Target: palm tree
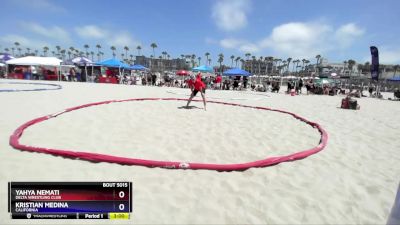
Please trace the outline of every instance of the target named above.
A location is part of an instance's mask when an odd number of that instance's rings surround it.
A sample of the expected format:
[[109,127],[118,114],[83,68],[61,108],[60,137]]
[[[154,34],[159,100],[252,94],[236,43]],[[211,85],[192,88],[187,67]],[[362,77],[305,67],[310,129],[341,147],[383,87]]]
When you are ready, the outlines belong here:
[[245,62],[245,60],[243,59],[238,60],[241,62],[242,66],[241,66],[243,69],[243,65]]
[[190,57],[192,64],[192,66],[195,66],[195,62],[196,56],[195,54],[192,54]]
[[46,46],[44,47],[43,48],[43,52],[44,56],[47,56],[47,51],[50,49]]
[[231,67],[233,67],[233,62],[235,58],[235,56],[233,55],[230,56],[231,62]]
[[63,49],[60,51],[61,55],[61,59],[64,60],[65,59],[65,55],[66,51],[67,50]]
[[58,56],[60,53],[61,47],[60,46],[56,46],[57,54]]
[[218,62],[220,65],[220,71],[222,74],[222,64],[224,60],[224,56],[221,52],[218,56],[219,58],[218,57]]
[[89,46],[90,45],[86,44],[84,46],[87,57],[88,57],[88,52]]
[[96,54],[92,51],[90,52],[92,63],[94,60],[94,54]]
[[302,59],[302,72],[304,72],[304,68],[305,70],[304,66],[306,59]]
[[[267,64],[266,67],[266,73],[267,73],[269,72],[267,71],[272,71],[273,69],[273,67],[274,57],[270,56],[266,57],[265,56],[265,60]],[[271,69],[269,70],[269,66],[271,65]]]
[[11,48],[13,57],[15,54],[14,50],[15,52],[15,48],[13,47]]
[[70,51],[67,52],[68,56],[69,61],[71,58],[71,56],[72,52]]
[[251,55],[251,53],[246,53],[245,55],[247,59],[245,60],[249,60],[249,58]]
[[139,44],[136,48],[138,52],[138,56],[140,56],[140,54],[141,46]]
[[198,59],[198,65],[201,65],[201,57],[200,56],[196,59]]
[[166,59],[167,53],[168,52],[164,51],[162,53],[163,58]]
[[289,57],[286,61],[287,61],[287,70],[289,73],[289,66],[292,59],[292,58]]
[[30,53],[31,48],[30,50],[30,48],[26,48],[28,56]]
[[74,56],[75,48],[71,46],[69,49],[71,51],[71,55],[72,53]]
[[10,50],[8,48],[5,48],[4,50],[7,54]]
[[315,71],[317,74],[318,75],[319,75],[319,71],[318,67],[320,62],[319,61],[321,57],[321,55],[317,55],[315,58],[317,59]]
[[38,55],[39,51],[37,49],[34,51],[36,56]]
[[235,67],[238,67],[238,61],[242,58],[238,56],[237,58],[236,56],[235,63]]
[[210,54],[211,53],[207,52],[205,53],[206,59],[206,63],[208,63],[208,61]]
[[153,49],[153,56],[155,56],[155,48],[157,48],[158,47],[156,43],[151,43],[150,47]]
[[131,53],[129,56],[131,61],[133,61],[133,55]]
[[97,52],[98,55],[100,53],[101,45],[100,44],[96,44]]
[[21,48],[17,48],[18,52],[19,52],[19,56],[23,56],[21,54],[22,49]]
[[111,46],[110,49],[111,49],[113,53],[112,52],[113,58],[115,58],[116,54],[115,55],[116,47],[115,46]]
[[124,46],[125,54],[126,57],[128,57],[129,46],[128,48],[128,46]]
[[168,61],[170,59],[170,55],[168,53],[167,55]]
[[353,67],[356,63],[356,61],[351,59],[349,59],[348,62],[348,67],[350,71],[350,76],[353,72]]
[[394,71],[393,75],[393,79],[395,76],[397,71],[400,67],[400,65],[396,65],[394,66],[393,67]]
[[17,50],[18,50],[18,49],[20,45],[20,43],[19,42],[15,42],[14,44]]
[[212,59],[210,57],[208,60],[208,65],[211,66],[211,63]]

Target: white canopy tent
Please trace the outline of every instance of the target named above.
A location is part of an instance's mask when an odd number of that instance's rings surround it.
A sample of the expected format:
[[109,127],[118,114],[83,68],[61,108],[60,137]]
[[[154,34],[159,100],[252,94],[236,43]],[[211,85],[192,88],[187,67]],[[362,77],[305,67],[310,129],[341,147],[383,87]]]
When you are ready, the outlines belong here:
[[[51,66],[60,67],[62,62],[63,61],[59,59],[54,57],[43,57],[31,56],[28,56],[24,57],[7,60],[6,63],[8,66],[9,64],[14,65],[33,66]],[[58,77],[59,81],[60,79],[60,74]]]
[[60,66],[62,60],[59,59],[54,57],[41,57],[31,56],[27,56],[25,57],[13,59],[6,61],[6,64],[19,65],[28,65],[26,66],[33,65],[54,66]]

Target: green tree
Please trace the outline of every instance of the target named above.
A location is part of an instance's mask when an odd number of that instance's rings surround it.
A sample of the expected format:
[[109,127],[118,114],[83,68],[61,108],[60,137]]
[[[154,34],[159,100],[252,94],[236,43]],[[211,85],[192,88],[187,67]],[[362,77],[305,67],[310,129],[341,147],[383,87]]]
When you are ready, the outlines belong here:
[[110,48],[112,51],[113,58],[115,58],[116,54],[115,55],[116,47],[115,46],[111,46]]
[[356,63],[356,61],[351,59],[350,59],[346,62],[348,62],[348,69],[350,70],[350,74],[351,76],[353,72],[353,68]]
[[49,49],[47,46],[44,46],[43,48],[43,52],[44,56],[47,56],[47,53]]
[[84,45],[86,56],[88,57],[89,54],[88,53],[89,45],[87,44]]
[[61,55],[60,54],[61,47],[60,46],[56,46],[57,54],[57,55]]
[[208,61],[210,54],[211,53],[207,52],[205,53],[206,59],[206,63],[208,63]]
[[129,46],[128,48],[128,46],[124,46],[125,54],[126,57],[128,57]]
[[[15,45],[15,49],[17,49],[17,51],[20,45],[20,43],[19,42],[15,42],[14,45]],[[14,54],[14,53],[13,52],[13,54]]]
[[397,71],[400,67],[400,65],[396,65],[394,66],[393,67],[394,71],[393,75],[393,79],[395,76]]
[[61,55],[61,59],[64,60],[65,58],[66,51],[67,50],[64,49],[60,50]]
[[231,62],[231,67],[233,67],[233,62],[235,58],[235,56],[233,55],[230,56]]
[[140,54],[141,46],[139,44],[136,48],[138,52],[138,56],[140,56]]
[[98,53],[100,53],[101,45],[99,44],[96,45],[97,50],[97,54],[101,55]]
[[158,47],[156,43],[151,43],[150,47],[153,49],[153,57],[155,57],[155,48],[157,48]]
[[219,57],[217,62],[220,64],[220,71],[222,74],[222,64],[224,60],[224,56],[221,52],[218,56]]
[[317,60],[316,64],[315,71],[317,74],[318,76],[319,74],[319,67],[321,56],[322,55],[316,55],[316,57],[315,57]]

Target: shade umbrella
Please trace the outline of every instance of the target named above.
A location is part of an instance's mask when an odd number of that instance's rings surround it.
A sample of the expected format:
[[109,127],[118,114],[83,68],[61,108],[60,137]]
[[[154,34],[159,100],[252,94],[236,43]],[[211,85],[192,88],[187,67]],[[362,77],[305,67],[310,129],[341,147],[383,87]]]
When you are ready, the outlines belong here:
[[197,67],[193,68],[192,67],[192,71],[199,72],[213,72],[213,69],[211,67],[204,65],[200,66]]
[[188,76],[189,74],[189,72],[185,70],[178,70],[176,73],[176,75],[181,76]]

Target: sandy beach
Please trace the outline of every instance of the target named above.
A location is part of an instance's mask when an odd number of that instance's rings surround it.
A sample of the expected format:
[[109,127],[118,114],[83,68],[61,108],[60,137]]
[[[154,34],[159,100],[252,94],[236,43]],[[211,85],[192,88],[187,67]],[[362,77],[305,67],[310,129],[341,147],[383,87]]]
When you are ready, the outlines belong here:
[[[79,224],[83,223],[100,224],[341,224],[385,224],[394,201],[400,178],[400,143],[399,102],[369,98],[357,99],[362,109],[357,111],[340,109],[341,96],[302,95],[292,96],[281,93],[271,93],[207,90],[206,96],[209,100],[238,103],[246,105],[270,107],[295,113],[321,125],[329,134],[328,146],[320,152],[307,158],[263,168],[254,168],[241,172],[221,172],[205,170],[173,170],[106,163],[97,163],[17,150],[9,146],[9,137],[17,127],[30,120],[76,106],[99,101],[139,98],[188,98],[189,89],[85,83],[40,81],[40,83],[60,84],[63,88],[59,90],[32,92],[0,92],[0,98],[2,103],[0,125],[0,195],[4,201],[0,202],[0,224],[33,224],[39,221],[11,220],[7,210],[7,182],[14,181],[133,181],[133,208],[132,219],[125,221],[83,221],[41,220],[45,224]],[[193,102],[191,109],[181,108],[187,103],[183,101],[135,101],[96,106],[71,112],[28,128],[20,140],[27,145],[101,153],[118,156],[147,159],[215,163],[240,163],[298,152],[319,145],[320,134],[316,129],[286,114],[209,103],[205,112],[202,102]],[[0,79],[0,88],[7,89],[9,80]],[[13,88],[31,88],[36,85],[14,85]],[[393,98],[393,93],[384,95]]]

